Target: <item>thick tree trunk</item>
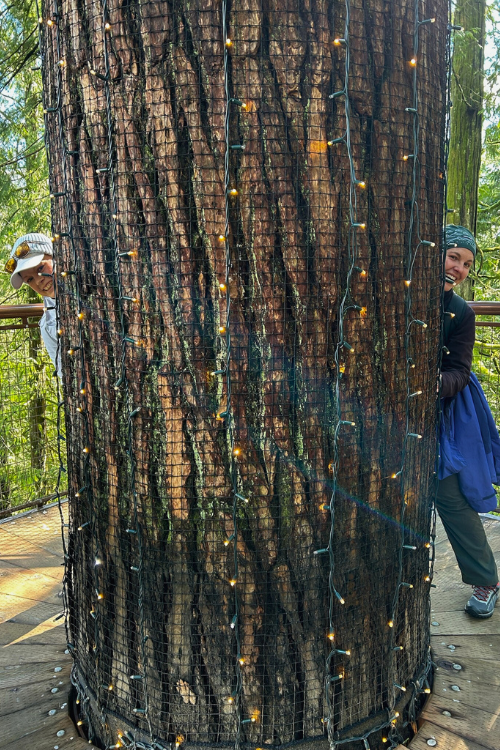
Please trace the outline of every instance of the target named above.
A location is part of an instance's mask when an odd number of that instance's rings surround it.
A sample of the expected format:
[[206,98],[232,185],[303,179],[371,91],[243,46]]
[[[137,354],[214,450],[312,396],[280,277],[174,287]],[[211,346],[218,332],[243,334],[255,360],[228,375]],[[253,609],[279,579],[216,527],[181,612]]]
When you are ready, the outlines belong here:
[[[455,32],[452,62],[451,97],[453,105],[451,113],[450,134],[450,151],[448,163],[448,177],[447,200],[450,211],[447,222],[466,226],[474,235],[476,231],[478,192],[482,147],[483,102],[484,88],[484,57],[486,0],[458,0],[455,4],[453,21],[455,25],[462,26],[463,30]],[[466,299],[473,299],[473,283],[471,278],[457,290]]]
[[[62,0],[55,23],[43,25],[45,94],[58,271],[58,296],[62,330],[71,517],[68,581],[75,676],[92,729],[110,744],[120,726],[146,739],[217,744],[236,740],[272,745],[324,736],[326,715],[333,734],[387,725],[404,685],[410,698],[428,663],[428,580],[429,499],[433,479],[441,259],[437,248],[417,244],[417,200],[420,238],[439,242],[442,220],[443,127],[446,2],[434,0],[426,10],[437,22],[421,26],[417,63],[418,129],[414,131],[414,2],[373,0],[350,2],[349,123],[344,99],[328,97],[343,86],[347,60],[343,44],[346,4],[332,0],[308,0],[300,3],[233,1],[228,11],[227,67],[225,72],[221,2],[90,3]],[[359,232],[350,228],[350,170],[346,143],[326,144],[344,134],[348,125],[354,170],[367,189],[355,188]],[[227,178],[225,172],[227,106],[230,145]],[[414,153],[417,132],[419,159],[402,158]],[[226,186],[238,192],[226,204]],[[328,636],[333,622],[335,654]],[[232,264],[226,269],[226,242]]]

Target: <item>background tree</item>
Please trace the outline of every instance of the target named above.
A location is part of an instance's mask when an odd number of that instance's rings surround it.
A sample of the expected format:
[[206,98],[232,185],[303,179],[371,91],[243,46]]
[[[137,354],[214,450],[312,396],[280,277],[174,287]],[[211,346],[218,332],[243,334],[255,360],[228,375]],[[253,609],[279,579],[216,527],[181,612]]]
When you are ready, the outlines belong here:
[[[38,18],[34,0],[17,0],[13,3],[0,2],[0,191],[0,241],[2,269],[14,241],[25,232],[50,232],[50,204],[48,186],[48,169],[45,151],[38,32]],[[57,473],[55,437],[56,399],[51,378],[53,368],[44,350],[38,328],[30,328],[26,338],[26,331],[2,332],[1,375],[0,470],[1,503],[4,508],[45,495],[53,489]],[[39,302],[40,298],[24,285],[18,293],[11,288],[8,274],[0,273],[0,304]]]
[[[236,738],[260,745],[323,737],[328,715],[332,738],[370,732],[371,748],[380,745],[385,731],[396,741],[411,718],[428,669],[429,505],[435,459],[435,413],[441,260],[434,243],[441,235],[446,2],[428,2],[429,23],[417,27],[413,1],[233,3],[228,9],[225,39],[220,2],[62,2],[45,7],[43,28],[45,96],[64,359],[71,514],[67,578],[74,673],[88,725],[108,746],[124,728],[143,741],[222,743]],[[350,10],[348,57],[345,46],[346,7]]]
[[[454,211],[447,216],[449,222],[466,226],[475,236],[476,232],[478,191],[481,165],[484,86],[484,59],[486,12],[486,0],[459,0],[454,4],[453,21],[454,25],[461,26],[463,30],[454,32],[451,86],[451,100],[453,104],[451,115],[450,146],[448,165],[448,207]],[[458,289],[458,293],[466,299],[473,299],[473,278],[471,277]]]

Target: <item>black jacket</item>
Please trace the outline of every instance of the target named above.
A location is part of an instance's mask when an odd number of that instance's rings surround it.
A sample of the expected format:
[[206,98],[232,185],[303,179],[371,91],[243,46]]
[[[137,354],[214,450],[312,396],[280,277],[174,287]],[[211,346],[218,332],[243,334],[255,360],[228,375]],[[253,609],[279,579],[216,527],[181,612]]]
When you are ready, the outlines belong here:
[[[446,336],[444,342],[450,354],[443,352],[441,372],[442,376],[442,382],[440,394],[442,398],[453,397],[468,385],[470,376],[475,338],[475,312],[468,306],[459,325],[452,327],[447,341]],[[444,311],[449,309],[454,292],[451,290],[444,293]]]

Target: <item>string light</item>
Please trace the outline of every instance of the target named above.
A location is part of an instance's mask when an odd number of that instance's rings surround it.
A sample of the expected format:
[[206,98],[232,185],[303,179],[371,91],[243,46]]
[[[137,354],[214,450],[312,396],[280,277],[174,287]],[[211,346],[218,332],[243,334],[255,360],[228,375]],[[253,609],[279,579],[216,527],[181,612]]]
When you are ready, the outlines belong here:
[[412,58],[410,61],[410,65],[412,66],[416,66],[417,62],[416,58]]

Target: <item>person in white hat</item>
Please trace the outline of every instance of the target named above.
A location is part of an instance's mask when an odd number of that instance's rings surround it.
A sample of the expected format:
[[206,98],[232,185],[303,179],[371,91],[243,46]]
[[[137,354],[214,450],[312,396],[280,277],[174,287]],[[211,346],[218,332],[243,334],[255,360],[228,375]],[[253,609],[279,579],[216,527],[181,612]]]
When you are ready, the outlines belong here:
[[53,251],[51,239],[42,233],[29,233],[20,237],[15,243],[5,266],[5,271],[11,274],[11,285],[17,290],[25,283],[43,297],[45,311],[40,321],[40,328],[43,341],[59,377],[62,377],[60,359],[57,355],[58,351],[56,324],[55,290],[53,268]]

